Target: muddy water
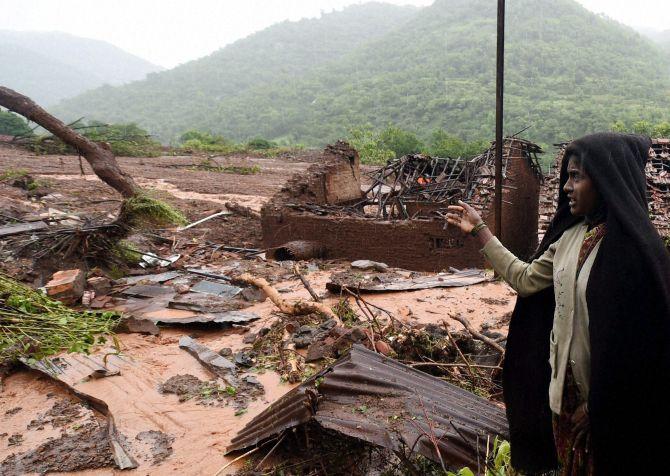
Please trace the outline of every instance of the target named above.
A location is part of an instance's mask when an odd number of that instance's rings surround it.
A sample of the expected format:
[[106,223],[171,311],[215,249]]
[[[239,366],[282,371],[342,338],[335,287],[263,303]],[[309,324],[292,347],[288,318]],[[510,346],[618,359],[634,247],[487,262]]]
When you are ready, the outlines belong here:
[[[157,179],[135,178],[137,184],[144,188],[158,190],[166,192],[179,199],[188,200],[197,200],[210,202],[225,205],[226,202],[235,202],[241,205],[246,206],[256,211],[260,211],[263,205],[269,198],[253,195],[231,194],[207,194],[181,190],[177,186],[162,179]],[[36,176],[39,178],[58,180],[82,180],[94,182],[101,180],[95,175],[77,175],[48,174]]]
[[[292,387],[281,383],[277,374],[269,372],[257,376],[266,389],[265,395],[249,405],[247,413],[236,417],[233,406],[205,406],[193,400],[179,402],[177,396],[159,393],[159,385],[172,376],[190,374],[204,381],[214,378],[194,358],[177,346],[181,332],[166,331],[159,337],[145,337],[137,335],[121,335],[123,359],[112,357],[109,362],[121,371],[120,375],[82,382],[78,371],[66,372],[63,379],[79,391],[106,401],[113,415],[118,429],[130,444],[130,452],[140,465],[133,473],[144,474],[213,474],[229,460],[222,455],[227,443],[244,424]],[[26,426],[39,412],[53,404],[42,395],[58,391],[56,385],[30,372],[21,372],[7,379],[4,390],[0,394],[3,411],[22,405],[25,409],[10,417],[2,415],[3,432],[25,432]],[[137,449],[142,445],[134,444],[138,435],[148,431],[161,432],[174,438],[171,455],[159,465],[153,465],[153,456]],[[43,434],[27,435],[24,445],[16,450],[21,452],[34,448],[52,434],[45,430]],[[4,439],[0,443],[0,460],[13,452]],[[81,473],[86,474],[110,474],[115,471],[111,469]],[[219,334],[215,340],[227,344],[226,337]],[[205,335],[203,341],[209,343]]]
[[[204,331],[186,328],[172,329],[163,328],[160,336],[120,335],[123,351],[121,358],[110,357],[110,364],[120,370],[120,375],[92,380],[83,379],[81,373],[67,372],[64,378],[78,390],[105,401],[113,414],[119,431],[130,444],[130,451],[140,465],[132,474],[213,474],[231,459],[222,456],[227,443],[248,421],[293,387],[281,382],[278,375],[271,371],[257,376],[265,387],[265,395],[251,402],[245,415],[235,416],[235,408],[218,403],[210,406],[200,404],[194,399],[180,403],[176,395],[159,393],[159,385],[175,375],[190,374],[202,380],[210,380],[214,377],[193,357],[177,346],[181,335],[191,335],[215,351],[228,346],[234,351],[248,346],[242,342],[244,335],[237,330]],[[488,321],[494,323],[511,310],[515,300],[514,294],[506,284],[496,282],[461,288],[438,289],[366,295],[369,301],[388,310],[401,320],[423,323],[439,323],[445,319],[460,330],[461,324],[448,318],[448,313],[459,313],[467,317],[475,328]],[[8,433],[19,432],[37,415],[53,405],[44,395],[59,391],[54,384],[29,372],[21,372],[8,378],[0,397],[0,421]],[[157,465],[136,438],[146,432],[160,432],[173,438],[171,455]],[[269,300],[246,309],[262,317],[249,326],[252,333],[270,324],[276,319],[274,306]],[[41,435],[25,435],[25,442],[21,448],[7,447],[7,438],[0,439],[0,458],[4,459],[9,453],[34,449],[49,433]],[[276,288],[288,290],[281,296],[289,300],[310,298],[308,293],[297,279],[274,284]],[[311,272],[307,277],[320,295],[332,271]],[[81,474],[122,474],[112,468],[103,470],[87,471]],[[3,412],[18,406],[25,407],[16,414],[5,416]],[[338,297],[325,298],[326,304],[334,305]]]

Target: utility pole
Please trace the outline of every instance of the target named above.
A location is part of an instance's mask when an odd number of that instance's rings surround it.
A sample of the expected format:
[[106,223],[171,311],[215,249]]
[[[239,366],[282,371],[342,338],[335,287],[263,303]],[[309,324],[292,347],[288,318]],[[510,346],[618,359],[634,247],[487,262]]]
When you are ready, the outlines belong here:
[[503,95],[504,73],[504,42],[505,20],[505,0],[498,0],[497,25],[497,45],[496,68],[496,125],[495,148],[495,199],[494,203],[495,223],[495,232],[498,238],[502,241],[502,166],[503,142]]

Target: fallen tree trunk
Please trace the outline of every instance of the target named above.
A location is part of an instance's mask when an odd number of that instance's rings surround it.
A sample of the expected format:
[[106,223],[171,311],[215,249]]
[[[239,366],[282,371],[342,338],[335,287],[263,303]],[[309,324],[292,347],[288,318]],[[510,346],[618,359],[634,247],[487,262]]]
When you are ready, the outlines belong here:
[[8,88],[0,86],[0,105],[23,116],[29,120],[38,124],[66,143],[74,148],[87,160],[94,172],[100,179],[118,192],[125,198],[134,197],[140,190],[130,175],[123,172],[120,168],[113,153],[99,144],[81,135],[50,114],[29,98]]
[[259,277],[255,277],[247,273],[245,273],[233,279],[237,282],[253,285],[264,291],[268,297],[279,309],[282,312],[289,315],[302,315],[314,312],[322,314],[329,318],[340,320],[334,312],[326,305],[320,302],[298,301],[293,303],[289,302],[280,296],[279,292],[275,289],[264,279]]

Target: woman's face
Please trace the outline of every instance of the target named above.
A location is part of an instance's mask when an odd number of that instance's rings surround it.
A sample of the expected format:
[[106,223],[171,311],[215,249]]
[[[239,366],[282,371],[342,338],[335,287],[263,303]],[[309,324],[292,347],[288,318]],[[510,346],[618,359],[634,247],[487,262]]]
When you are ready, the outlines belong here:
[[568,179],[563,188],[569,199],[569,204],[571,213],[576,216],[588,216],[593,214],[596,210],[598,199],[598,193],[592,180],[583,168],[582,164],[577,161],[574,155],[569,158],[567,171],[568,175]]

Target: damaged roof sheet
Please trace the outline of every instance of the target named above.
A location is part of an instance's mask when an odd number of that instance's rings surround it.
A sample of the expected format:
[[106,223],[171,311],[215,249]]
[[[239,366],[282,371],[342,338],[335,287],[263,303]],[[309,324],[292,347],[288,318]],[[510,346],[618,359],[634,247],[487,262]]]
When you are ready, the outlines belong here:
[[426,435],[431,433],[430,426],[438,439],[439,453],[447,465],[476,465],[486,452],[487,443],[492,444],[496,435],[507,439],[508,429],[504,410],[495,404],[462,389],[355,344],[349,354],[324,371],[311,378],[285,395],[246,425],[231,441],[227,453],[256,445],[288,429],[314,420],[324,427],[394,451],[406,446],[431,459],[438,461],[439,457],[434,446]]

